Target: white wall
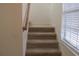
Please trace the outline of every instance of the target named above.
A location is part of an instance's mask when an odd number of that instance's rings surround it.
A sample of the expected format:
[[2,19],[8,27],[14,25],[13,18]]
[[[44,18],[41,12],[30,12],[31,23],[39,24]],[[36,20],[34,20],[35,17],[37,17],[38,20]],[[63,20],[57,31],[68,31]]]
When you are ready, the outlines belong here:
[[22,43],[23,45],[22,40],[22,22],[21,24],[22,20],[22,11],[21,4],[0,4],[0,56],[20,56],[24,54],[22,54],[23,52]]
[[27,3],[23,3],[22,6],[22,26],[24,26],[26,21],[26,18],[24,17],[28,16],[26,14],[27,7]]
[[[22,27],[24,27],[26,22],[27,12],[27,3],[23,3],[22,6]],[[27,38],[28,30],[22,32],[23,45],[23,55],[25,55],[26,51]]]
[[62,43],[61,39],[61,35],[59,34],[61,34],[61,30],[62,18],[62,4],[60,3],[54,3],[50,4],[46,3],[47,4],[43,3],[44,4],[40,3],[42,4],[37,3],[39,4],[31,4],[30,16],[29,17],[31,22],[31,26],[45,26],[43,27],[48,26],[50,26],[55,27],[58,38],[60,44],[61,52],[62,50],[62,55],[67,55],[65,56],[70,55],[74,55],[67,47],[62,44],[60,43]]
[[61,40],[61,31],[62,19],[62,4],[51,4],[50,11],[51,16],[50,14],[51,22],[52,26],[54,26],[56,30],[57,36],[59,41],[59,45],[62,52],[62,55],[65,56],[74,56],[74,55],[71,50],[69,50],[67,46],[65,46]]
[[23,55],[25,56],[27,44],[27,40],[28,34],[27,36],[28,32],[26,31],[24,31],[23,34],[22,38],[23,40]]
[[50,22],[51,22],[49,15],[50,15],[50,4],[49,3],[43,4],[45,3],[32,3],[30,9],[30,14],[29,19],[31,23],[31,26],[51,26]]
[[50,14],[51,22],[52,26],[54,26],[58,35],[58,38],[60,38],[61,25],[62,19],[61,20],[62,14],[62,4],[61,3],[59,4],[53,3],[55,4],[51,4],[50,9]]

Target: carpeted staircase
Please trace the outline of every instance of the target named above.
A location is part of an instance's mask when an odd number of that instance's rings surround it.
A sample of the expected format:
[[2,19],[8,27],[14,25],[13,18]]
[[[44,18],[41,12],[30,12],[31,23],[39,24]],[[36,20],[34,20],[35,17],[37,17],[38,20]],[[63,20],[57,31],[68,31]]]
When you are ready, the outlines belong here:
[[27,45],[26,56],[61,56],[61,53],[59,49],[57,38],[55,31],[55,28],[47,27],[30,27],[29,29],[28,38]]

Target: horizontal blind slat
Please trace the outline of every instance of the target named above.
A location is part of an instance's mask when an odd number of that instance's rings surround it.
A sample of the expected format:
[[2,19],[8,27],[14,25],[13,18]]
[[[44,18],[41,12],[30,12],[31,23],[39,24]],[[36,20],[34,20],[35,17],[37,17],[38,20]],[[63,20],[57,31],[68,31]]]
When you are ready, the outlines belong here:
[[[62,25],[65,25],[61,28],[65,31],[63,31],[64,33],[64,37],[67,42],[70,42],[68,43],[72,45],[73,46],[75,46],[73,47],[79,50],[79,9],[78,11],[79,7],[79,4],[77,3],[73,3],[69,4],[67,3],[65,4],[64,5],[64,9],[62,9],[66,12],[70,12],[71,13],[64,13],[63,20],[64,18],[64,24]],[[74,11],[73,13],[73,10],[78,10],[76,11],[78,12]],[[71,11],[72,11],[72,12],[71,12]]]

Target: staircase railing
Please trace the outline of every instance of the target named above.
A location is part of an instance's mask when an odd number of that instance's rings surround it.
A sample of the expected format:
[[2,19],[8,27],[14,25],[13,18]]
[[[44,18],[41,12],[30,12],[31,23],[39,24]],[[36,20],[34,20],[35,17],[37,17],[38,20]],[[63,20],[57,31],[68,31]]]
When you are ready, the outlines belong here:
[[27,9],[25,15],[26,20],[25,18],[25,24],[23,28],[23,31],[28,30],[29,22],[29,17],[30,7],[30,3],[27,4]]

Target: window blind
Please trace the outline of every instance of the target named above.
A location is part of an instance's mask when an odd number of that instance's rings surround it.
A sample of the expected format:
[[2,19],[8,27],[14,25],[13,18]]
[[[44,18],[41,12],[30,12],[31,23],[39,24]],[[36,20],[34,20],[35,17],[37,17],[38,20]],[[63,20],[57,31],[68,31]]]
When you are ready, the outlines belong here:
[[63,16],[63,20],[64,20],[62,29],[62,33],[61,33],[65,41],[66,41],[72,46],[78,50],[79,50],[79,4],[77,3],[66,3],[64,4],[63,5],[63,14],[64,12]]

